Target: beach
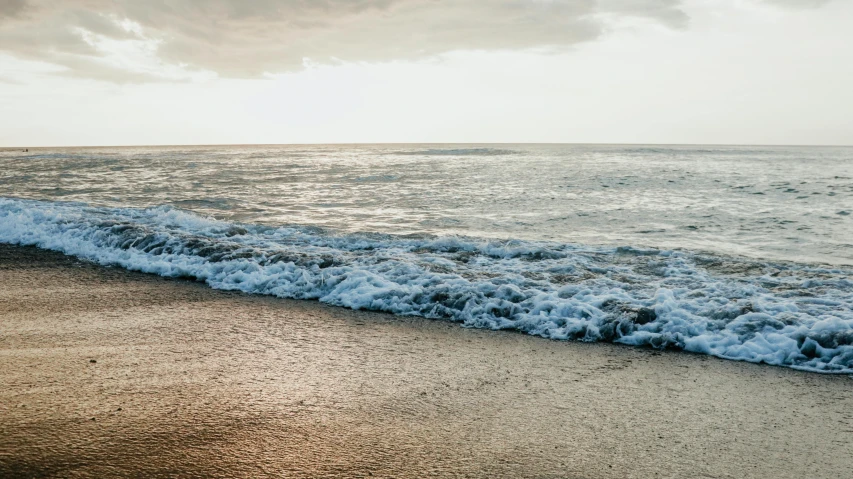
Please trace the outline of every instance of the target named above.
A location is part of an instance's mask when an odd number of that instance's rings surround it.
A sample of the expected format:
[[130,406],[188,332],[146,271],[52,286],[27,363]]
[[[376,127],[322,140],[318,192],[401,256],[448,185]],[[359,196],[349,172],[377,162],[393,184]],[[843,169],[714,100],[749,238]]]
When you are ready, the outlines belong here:
[[0,0],[0,372],[0,479],[296,478],[853,479],[853,93],[853,28],[853,1],[805,0],[689,1],[502,0],[262,1]]
[[205,284],[104,267],[38,248],[1,245],[0,258],[0,477],[496,477],[641,478],[664,477],[843,477],[853,465],[848,449],[853,435],[853,381],[849,375],[825,375],[677,352],[662,352],[609,344],[552,341],[515,333],[469,329],[449,322],[335,308],[312,301],[297,301],[209,289]]

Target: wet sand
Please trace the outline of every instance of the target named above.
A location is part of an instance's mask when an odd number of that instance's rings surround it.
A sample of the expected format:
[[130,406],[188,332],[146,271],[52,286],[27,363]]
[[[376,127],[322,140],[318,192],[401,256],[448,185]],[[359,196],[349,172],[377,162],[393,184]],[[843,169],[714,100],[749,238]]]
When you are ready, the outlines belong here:
[[680,353],[661,353],[613,345],[555,342],[518,334],[465,329],[450,323],[333,308],[316,303],[215,291],[201,284],[100,267],[42,250],[0,245],[0,477],[375,477],[760,478],[848,478],[853,464],[853,380],[847,376],[830,376]]

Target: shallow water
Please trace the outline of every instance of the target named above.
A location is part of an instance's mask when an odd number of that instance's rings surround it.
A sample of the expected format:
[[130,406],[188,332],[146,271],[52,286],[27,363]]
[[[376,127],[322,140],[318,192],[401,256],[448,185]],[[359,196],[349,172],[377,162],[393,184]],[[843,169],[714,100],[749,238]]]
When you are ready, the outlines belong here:
[[454,320],[472,327],[517,330],[549,338],[612,342],[689,351],[824,372],[853,372],[853,268],[853,249],[844,240],[853,237],[853,169],[850,148],[594,146],[381,146],[314,146],[78,149],[2,153],[0,242],[38,245],[95,261],[163,275],[196,278],[214,287],[293,298],[309,298],[347,307]]
[[0,151],[0,196],[83,202],[99,206],[142,207],[169,205],[226,220],[246,223],[312,225],[339,231],[472,236],[507,239],[545,240],[593,245],[677,248],[743,255],[755,258],[853,265],[853,148],[809,147],[614,146],[572,145],[398,145],[320,146],[167,147],[42,149]]

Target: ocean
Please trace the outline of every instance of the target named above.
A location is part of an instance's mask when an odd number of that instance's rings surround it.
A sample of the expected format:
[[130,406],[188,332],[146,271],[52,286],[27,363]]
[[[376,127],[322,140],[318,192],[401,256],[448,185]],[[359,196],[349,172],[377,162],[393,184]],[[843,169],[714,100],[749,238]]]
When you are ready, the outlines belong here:
[[106,265],[205,282],[213,288],[320,301],[339,306],[456,321],[467,327],[514,330],[555,340],[602,341],[662,349],[672,349],[826,373],[853,373],[853,147],[810,147],[609,145],[310,145],[8,149],[0,150],[0,242],[43,247]]

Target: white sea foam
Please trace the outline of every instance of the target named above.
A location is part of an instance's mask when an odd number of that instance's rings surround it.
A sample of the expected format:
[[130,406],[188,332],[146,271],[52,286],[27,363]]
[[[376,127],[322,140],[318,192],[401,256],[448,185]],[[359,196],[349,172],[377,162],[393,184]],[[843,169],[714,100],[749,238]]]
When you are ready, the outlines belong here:
[[759,362],[821,372],[853,373],[853,283],[849,269],[790,263],[769,263],[689,252],[631,248],[605,248],[530,241],[497,242],[458,237],[403,237],[375,234],[337,234],[310,227],[275,227],[218,221],[174,208],[97,208],[80,204],[0,198],[0,242],[39,246],[101,263],[167,276],[196,278],[216,288],[293,298],[315,299],[334,305],[453,320],[470,327],[517,330],[552,339],[617,342],[630,345],[680,349],[732,359]]

